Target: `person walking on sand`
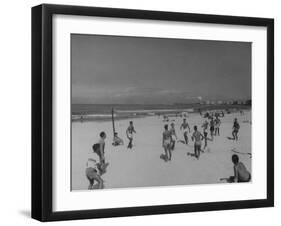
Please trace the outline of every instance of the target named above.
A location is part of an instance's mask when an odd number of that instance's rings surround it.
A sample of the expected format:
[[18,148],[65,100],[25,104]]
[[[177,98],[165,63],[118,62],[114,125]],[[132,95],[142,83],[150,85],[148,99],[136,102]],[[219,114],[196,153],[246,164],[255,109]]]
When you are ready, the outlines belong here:
[[185,142],[185,144],[188,144],[188,134],[187,136],[189,130],[189,134],[190,132],[190,128],[188,123],[187,123],[185,118],[184,117],[183,122],[180,127],[180,130],[182,130]]
[[172,156],[171,151],[171,142],[172,136],[171,138],[171,133],[168,129],[168,125],[166,125],[168,124],[164,125],[164,131],[162,135],[162,146],[164,149],[165,153],[165,157],[166,161],[172,160],[171,159]]
[[208,137],[208,133],[205,131],[204,133],[203,131],[204,139],[203,137],[204,142],[204,146],[203,151],[205,151],[205,149],[206,149],[208,145],[208,141],[212,141],[214,140]]
[[214,121],[215,133],[215,137],[216,135],[220,136],[220,129],[221,121],[218,116],[217,116],[215,120]]
[[234,140],[238,141],[238,134],[240,127],[239,123],[238,122],[236,117],[234,120],[234,121],[232,129],[233,129],[232,133],[233,139]]
[[210,122],[210,131],[211,137],[213,140],[214,132],[214,122],[215,124],[213,117],[211,117]]
[[194,141],[194,154],[197,159],[199,159],[201,150],[201,140],[205,139],[204,138],[202,134],[197,130],[197,126],[194,126],[194,130],[193,134],[191,138],[192,138],[192,141]]
[[128,137],[129,141],[127,148],[132,149],[133,145],[132,142],[133,144],[133,133],[137,133],[136,132],[133,125],[133,121],[130,121],[129,124],[129,126],[126,131],[127,139]]
[[97,154],[99,158],[99,162],[98,167],[100,171],[100,174],[102,174],[106,172],[106,168],[108,164],[106,163],[105,162],[105,145],[106,133],[101,131],[99,140],[92,146],[93,152]]
[[[99,176],[98,170],[98,166],[96,160],[92,158],[88,158],[86,165],[86,168],[85,173],[87,178],[89,182],[88,190],[95,189],[100,189],[104,188],[104,182],[100,175]],[[94,185],[95,180],[98,184]]]
[[206,131],[208,128],[209,124],[207,120],[205,120],[201,127],[203,128],[203,132],[207,132]]
[[171,123],[170,134],[171,132],[171,150],[174,150],[175,146],[175,145],[177,138],[175,127],[175,124],[173,123]]

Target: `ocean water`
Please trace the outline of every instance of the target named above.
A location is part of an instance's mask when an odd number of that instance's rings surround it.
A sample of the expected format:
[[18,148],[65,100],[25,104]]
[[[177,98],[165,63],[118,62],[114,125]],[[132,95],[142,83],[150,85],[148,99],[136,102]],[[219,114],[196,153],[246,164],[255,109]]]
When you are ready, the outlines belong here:
[[159,111],[164,110],[168,110],[177,109],[182,110],[192,108],[196,106],[198,106],[198,104],[176,104],[170,105],[156,104],[152,105],[138,104],[72,104],[72,113],[73,115],[82,114],[111,114],[112,108],[117,112],[134,111],[144,111],[157,110]]
[[112,116],[112,109],[113,111],[115,120],[116,119],[135,118],[148,116],[153,115],[176,115],[181,116],[181,114],[185,114],[187,112],[191,113],[194,112],[199,112],[199,109],[203,110],[212,110],[227,109],[232,108],[233,110],[237,109],[246,108],[249,106],[241,105],[233,105],[229,106],[223,105],[202,105],[198,103],[193,104],[171,104],[167,105],[161,104],[103,104],[72,104],[72,120],[75,121],[100,120],[111,120]]

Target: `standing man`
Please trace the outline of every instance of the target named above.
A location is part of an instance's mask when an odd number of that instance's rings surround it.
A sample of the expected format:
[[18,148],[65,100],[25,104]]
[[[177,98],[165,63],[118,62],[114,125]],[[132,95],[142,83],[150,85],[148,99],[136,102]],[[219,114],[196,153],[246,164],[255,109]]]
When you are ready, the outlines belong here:
[[233,129],[232,133],[233,139],[234,140],[238,141],[238,134],[240,127],[240,126],[238,122],[236,117],[234,120],[233,128],[231,129]]
[[180,131],[181,130],[183,131],[184,141],[185,139],[185,144],[188,144],[188,134],[187,136],[189,130],[189,134],[190,132],[190,128],[188,123],[187,123],[185,118],[184,117],[183,122],[180,127]]
[[204,134],[208,128],[209,124],[207,120],[206,119],[202,125],[203,130]]
[[204,139],[203,135],[197,130],[197,126],[194,126],[194,132],[192,136],[192,142],[194,139],[194,153],[196,158],[199,159],[201,148],[201,140]]
[[177,137],[175,129],[175,124],[173,123],[171,123],[170,134],[171,132],[171,150],[174,150],[176,141],[177,139]]
[[216,118],[214,122],[215,122],[215,136],[218,135],[219,137],[220,133],[220,126],[221,122],[218,116],[216,116]]
[[171,133],[168,129],[168,125],[166,124],[164,127],[164,132],[162,134],[162,147],[164,148],[165,154],[165,161],[167,161],[171,160]]
[[127,139],[128,137],[129,141],[127,148],[132,149],[132,148],[133,144],[132,146],[133,138],[133,133],[137,133],[136,132],[133,125],[133,121],[130,121],[129,126],[126,131]]
[[210,131],[211,137],[213,140],[214,132],[214,125],[215,123],[213,117],[211,117],[210,124]]

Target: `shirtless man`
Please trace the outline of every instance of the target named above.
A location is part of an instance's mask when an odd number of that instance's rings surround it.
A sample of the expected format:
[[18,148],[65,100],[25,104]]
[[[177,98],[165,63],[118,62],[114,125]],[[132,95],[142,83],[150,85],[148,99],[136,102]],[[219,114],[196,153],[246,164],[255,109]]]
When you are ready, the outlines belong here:
[[127,127],[126,133],[127,137],[129,140],[129,142],[127,148],[132,149],[132,148],[133,144],[132,146],[133,138],[133,133],[137,133],[136,132],[134,128],[133,123],[131,120],[128,129]]
[[194,132],[192,136],[192,142],[194,139],[194,153],[196,158],[199,159],[200,155],[201,147],[201,140],[205,139],[204,138],[202,134],[197,130],[197,126],[194,126]]
[[249,182],[251,179],[251,175],[243,163],[239,161],[239,159],[238,155],[234,154],[233,156],[232,154],[232,161],[234,165],[234,176],[232,177],[230,177],[230,182]]
[[217,116],[215,120],[214,121],[215,135],[215,136],[218,135],[219,137],[220,133],[220,128],[221,122],[218,116]]
[[180,127],[180,131],[181,130],[183,131],[183,135],[185,140],[185,144],[188,144],[188,134],[187,136],[188,130],[190,134],[190,128],[188,123],[187,123],[185,118],[184,117],[183,122]]
[[123,145],[124,144],[123,139],[122,140],[119,136],[118,138],[118,133],[116,132],[115,131],[112,145],[114,146]]
[[214,127],[215,123],[213,117],[211,117],[210,124],[210,131],[211,137],[213,140],[214,132]]
[[205,149],[206,149],[208,145],[208,141],[212,141],[214,140],[208,137],[208,133],[206,131],[202,134],[204,134],[204,139],[203,137],[204,142],[204,146],[203,150],[205,151]]
[[106,133],[101,131],[99,140],[92,146],[93,152],[97,154],[99,158],[99,160],[98,169],[100,170],[100,174],[102,174],[106,172],[106,166],[109,165],[105,163],[105,145]]
[[175,129],[175,124],[173,123],[171,123],[170,134],[171,132],[171,150],[174,150],[176,141],[177,139],[177,137]]
[[162,146],[164,149],[167,161],[170,160],[171,160],[171,140],[172,138],[171,133],[168,129],[168,125],[166,124],[164,127],[165,130],[164,131],[162,135]]
[[238,141],[238,134],[240,127],[240,126],[238,122],[236,117],[234,120],[233,128],[231,129],[233,129],[232,133],[233,139],[234,140]]
[[105,163],[105,154],[104,156],[105,144],[106,134],[105,132],[101,132],[100,135],[100,137],[98,141],[92,146],[94,153],[96,153],[98,155],[100,164]]
[[202,126],[203,129],[204,134],[208,128],[209,124],[207,120],[205,120],[206,121],[202,124],[201,128]]

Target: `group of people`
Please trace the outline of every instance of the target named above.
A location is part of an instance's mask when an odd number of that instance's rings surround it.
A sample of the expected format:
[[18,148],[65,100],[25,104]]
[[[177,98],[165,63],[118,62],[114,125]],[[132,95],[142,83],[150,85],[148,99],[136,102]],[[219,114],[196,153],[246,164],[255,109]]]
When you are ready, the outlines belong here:
[[[135,130],[134,128],[133,121],[131,121],[130,120],[129,125],[126,131],[126,135],[128,139],[129,142],[128,143],[127,147],[128,149],[132,149],[133,145],[133,134],[137,132]],[[119,136],[118,138],[118,133],[116,132],[114,132],[113,142],[112,145],[115,146],[124,145],[124,141]]]
[[[106,171],[106,169],[109,163],[106,163],[105,158],[105,145],[106,133],[102,131],[99,136],[99,140],[92,146],[93,151],[98,157],[98,162],[94,157],[89,157],[87,162],[86,169],[86,176],[89,181],[89,185],[88,189],[100,189],[104,187],[104,182],[101,177]],[[215,136],[220,136],[220,130],[221,120],[218,118],[223,116],[223,112],[222,114],[208,115],[209,123],[206,119],[202,125],[203,130],[203,134],[199,131],[196,125],[193,128],[193,132],[191,136],[191,140],[194,141],[194,154],[191,154],[198,160],[201,152],[204,152],[208,145],[208,141],[213,141]],[[164,124],[164,130],[162,136],[162,146],[164,149],[164,154],[161,155],[166,162],[171,161],[172,157],[172,152],[175,148],[177,141],[188,145],[189,141],[189,137],[188,134],[192,132],[186,118],[184,118],[180,126],[180,130],[183,136],[183,140],[179,140],[176,131],[174,121],[170,125],[170,129],[168,124]],[[126,130],[126,135],[128,139],[128,143],[127,148],[132,150],[133,144],[133,134],[136,133],[133,123],[131,120]],[[237,141],[238,139],[238,133],[240,126],[236,117],[233,124],[232,138],[230,139]],[[245,170],[242,165],[237,163],[237,157],[234,157],[233,163],[237,165],[235,168],[235,173],[238,179],[241,172],[239,171],[243,171],[242,175],[246,177],[244,172]],[[114,132],[113,142],[112,145],[116,146],[120,145],[124,145],[124,141],[119,137],[117,132]],[[208,128],[209,128],[211,137],[208,137]],[[201,149],[202,141],[204,142],[203,150]],[[230,180],[236,181],[236,176]],[[94,183],[96,180],[97,184]]]
[[[224,116],[223,112],[222,114],[209,115],[208,118],[210,121],[205,120],[202,126],[203,130],[203,134],[199,131],[196,125],[193,128],[194,130],[191,136],[192,141],[194,141],[194,154],[187,153],[191,155],[198,159],[199,159],[201,151],[203,153],[208,144],[208,141],[213,141],[215,136],[220,136],[220,130],[221,120],[218,118]],[[175,148],[176,139],[177,140],[187,145],[189,142],[188,133],[191,133],[191,129],[185,117],[180,127],[180,131],[182,131],[183,135],[184,141],[178,139],[175,128],[174,121],[170,125],[170,129],[168,124],[164,124],[164,130],[162,136],[162,146],[164,149],[164,156],[162,153],[161,157],[166,161],[171,161],[172,157],[172,152]],[[239,161],[238,155],[234,154],[232,157],[232,161],[234,165],[234,176],[227,178],[227,182],[247,182],[251,180],[251,175],[246,168],[243,163]],[[240,126],[236,117],[233,122],[232,133],[232,140],[238,141],[238,134]],[[208,137],[208,128],[209,126],[211,138]],[[203,149],[201,149],[202,141],[204,141],[204,145]]]
[[[172,156],[172,152],[175,148],[176,141],[181,142],[187,145],[188,145],[189,141],[188,135],[191,131],[190,127],[185,117],[180,127],[180,129],[182,132],[184,140],[178,140],[178,137],[176,133],[174,121],[170,125],[170,130],[168,124],[164,124],[164,131],[162,135],[162,146],[164,149],[165,154],[163,155],[162,155],[164,160],[167,161],[171,161]],[[194,156],[198,159],[199,159],[201,150],[201,141],[204,140],[204,150],[207,146],[207,141],[211,139],[207,137],[207,133],[205,130],[203,135],[198,131],[197,126],[193,126],[194,131],[191,137],[192,141],[194,141]]]
[[[99,161],[98,161],[91,155],[88,159],[86,165],[86,176],[89,181],[89,185],[88,188],[89,190],[94,189],[100,189],[104,188],[104,182],[102,178],[101,177],[105,172],[106,174],[106,169],[109,164],[105,160],[105,141],[106,137],[107,137],[105,132],[101,132],[99,136],[99,140],[93,144],[92,149],[94,154],[95,153],[98,157]],[[136,133],[134,126],[132,121],[130,121],[126,133],[128,140],[129,140],[127,148],[132,150],[133,144],[133,134]],[[119,137],[117,132],[114,132],[113,142],[112,144],[113,146],[124,145],[124,141]],[[97,184],[93,184],[96,180]]]

